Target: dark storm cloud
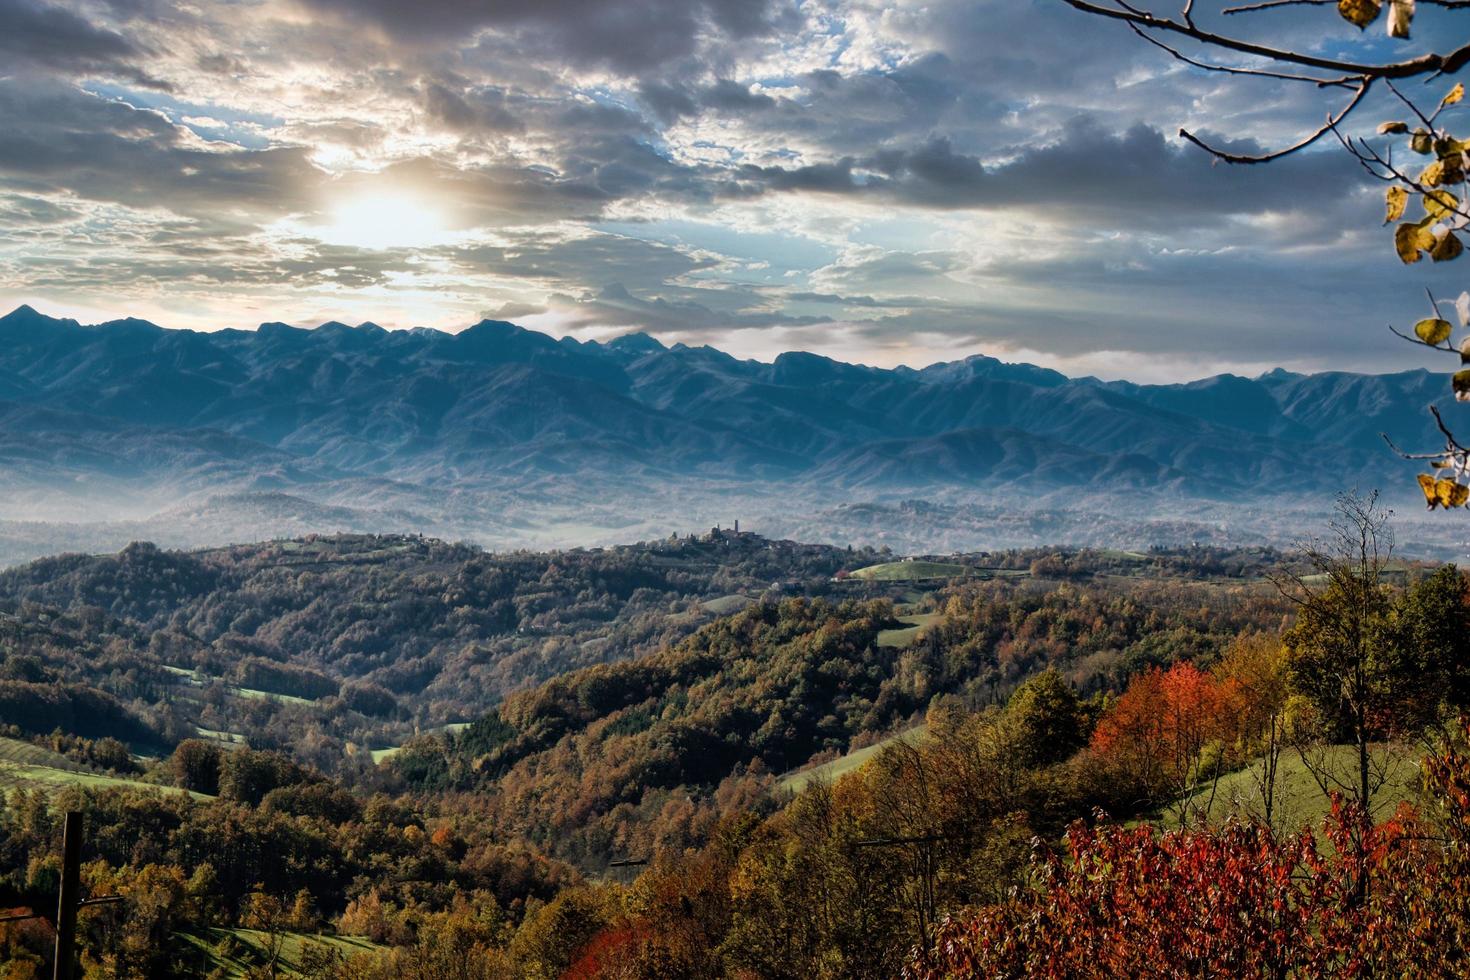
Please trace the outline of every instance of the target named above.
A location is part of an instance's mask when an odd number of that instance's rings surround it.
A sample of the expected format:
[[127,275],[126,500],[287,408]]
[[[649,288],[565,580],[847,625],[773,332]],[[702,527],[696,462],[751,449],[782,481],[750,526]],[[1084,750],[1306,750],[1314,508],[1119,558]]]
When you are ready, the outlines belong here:
[[[810,193],[865,197],[938,210],[978,210],[1026,207],[1049,211],[1065,210],[1090,220],[1121,221],[1136,227],[1176,226],[1187,217],[1217,218],[1283,209],[1307,210],[1337,206],[1347,192],[1364,182],[1347,157],[1330,151],[1304,154],[1278,162],[1266,181],[1256,169],[1220,165],[1195,147],[1170,145],[1158,130],[1140,123],[1121,135],[1108,132],[1088,119],[1074,120],[1053,144],[1026,150],[1014,159],[988,169],[977,157],[956,152],[948,138],[937,136],[911,149],[886,149],[864,159],[846,157],[832,162],[793,167],[747,165],[738,169],[738,194],[751,195],[760,191]],[[1220,138],[1217,144],[1243,152],[1259,152],[1255,143]]]
[[684,86],[666,81],[652,80],[644,80],[639,86],[637,91],[641,101],[659,122],[665,125],[671,124],[682,118],[696,115],[699,107],[694,98]]
[[160,114],[82,92],[69,86],[0,78],[0,116],[5,128],[0,141],[0,177],[31,189],[68,192],[82,198],[145,207],[165,207],[178,213],[218,214],[222,209],[245,209],[263,215],[278,215],[305,208],[311,187],[321,179],[301,148],[275,148],[256,151],[203,149],[189,134]]
[[707,108],[718,111],[743,113],[770,109],[776,105],[776,100],[767,95],[752,91],[750,87],[728,79],[721,79],[700,93],[700,104]]
[[758,133],[810,142],[834,156],[869,154],[876,147],[915,141],[947,123],[968,131],[979,124],[997,130],[999,121],[1015,108],[1003,95],[1008,82],[975,87],[973,74],[964,77],[956,64],[943,54],[932,53],[890,68],[844,73],[829,69],[804,72],[791,79],[801,93],[791,98],[759,103],[760,112],[748,112],[743,124]]
[[475,87],[452,86],[438,81],[427,81],[422,88],[422,104],[427,114],[452,129],[469,132],[484,131],[500,133],[517,132],[524,128],[523,123],[508,107],[505,90],[489,86]]
[[369,21],[394,39],[423,45],[462,41],[487,28],[516,34],[528,55],[558,56],[570,62],[598,63],[630,74],[695,53],[704,34],[712,32],[735,40],[767,34],[774,29],[775,5],[771,0],[552,0],[507,0],[491,3],[466,3],[461,0],[421,0],[409,4],[396,0],[301,0],[304,6],[341,17],[347,22]]
[[95,25],[70,10],[30,0],[0,0],[0,63],[6,71],[18,65],[70,73],[99,73],[127,79],[144,86],[162,89],[169,87],[138,66],[147,53],[118,33]]

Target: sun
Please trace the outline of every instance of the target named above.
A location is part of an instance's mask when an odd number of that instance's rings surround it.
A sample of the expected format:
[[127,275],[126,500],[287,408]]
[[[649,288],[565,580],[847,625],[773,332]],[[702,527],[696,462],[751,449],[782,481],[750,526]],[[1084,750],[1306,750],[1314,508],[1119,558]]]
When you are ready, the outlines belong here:
[[412,194],[394,192],[357,196],[341,201],[330,210],[327,222],[315,229],[316,237],[329,244],[379,250],[402,248],[420,248],[441,244],[449,238],[444,215],[430,203]]

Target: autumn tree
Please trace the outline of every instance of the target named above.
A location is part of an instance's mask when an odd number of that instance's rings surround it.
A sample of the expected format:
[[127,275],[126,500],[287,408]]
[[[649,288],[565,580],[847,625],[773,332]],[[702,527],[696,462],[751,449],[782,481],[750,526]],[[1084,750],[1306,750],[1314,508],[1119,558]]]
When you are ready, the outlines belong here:
[[219,794],[222,764],[222,751],[218,745],[199,739],[187,739],[177,744],[170,761],[175,783],[182,788],[208,795]]
[[1226,733],[1229,692],[1210,675],[1188,662],[1179,662],[1166,671],[1157,667],[1136,676],[1098,723],[1091,741],[1092,750],[1133,786],[1139,795],[1136,804],[1170,800],[1180,824],[1209,809],[1210,800],[1196,800],[1192,792],[1206,776],[1218,776],[1220,760],[1207,761],[1206,747]]
[[290,912],[279,898],[267,892],[258,885],[246,898],[242,910],[242,920],[245,926],[259,932],[263,953],[266,959],[265,970],[271,978],[277,977],[284,948],[287,928],[290,922]]
[[1466,617],[1466,581],[1452,565],[1398,590],[1386,574],[1393,543],[1386,512],[1379,507],[1375,497],[1341,496],[1328,540],[1305,549],[1310,574],[1288,574],[1277,583],[1298,608],[1297,621],[1285,635],[1292,686],[1311,703],[1327,738],[1352,744],[1355,754],[1354,779],[1343,781],[1324,765],[1313,769],[1320,782],[1347,794],[1366,818],[1374,792],[1386,777],[1381,762],[1374,757],[1374,744],[1391,738],[1413,736],[1450,710],[1462,707],[1470,664],[1470,617]]
[[1007,721],[1014,731],[1023,763],[1029,766],[1054,764],[1068,758],[1087,742],[1087,718],[1076,694],[1054,669],[1041,672],[1018,688],[1007,704]]
[[1235,708],[1228,726],[1243,756],[1259,759],[1250,769],[1260,796],[1260,818],[1267,827],[1275,827],[1280,764],[1290,741],[1293,694],[1290,686],[1287,648],[1278,635],[1261,632],[1240,635],[1227,648],[1214,672],[1218,682],[1230,689]]
[[[1392,248],[1404,264],[1453,261],[1465,252],[1460,235],[1470,223],[1470,207],[1464,189],[1470,167],[1470,138],[1458,138],[1450,127],[1464,95],[1464,85],[1447,81],[1470,63],[1470,42],[1445,50],[1417,50],[1379,61],[1369,42],[1362,58],[1336,57],[1317,45],[1298,50],[1262,40],[1244,24],[1255,21],[1269,32],[1271,19],[1292,8],[1322,8],[1323,18],[1339,18],[1364,31],[1381,23],[1391,43],[1410,47],[1418,7],[1437,7],[1453,13],[1470,10],[1464,0],[1238,0],[1224,0],[1207,12],[1197,0],[1178,0],[1177,12],[1162,12],[1159,0],[1151,4],[1127,0],[1060,0],[1079,11],[1125,24],[1141,39],[1195,69],[1230,77],[1241,85],[1255,78],[1307,89],[1334,102],[1325,109],[1326,121],[1288,146],[1256,155],[1227,151],[1182,128],[1178,135],[1219,160],[1231,164],[1263,164],[1303,150],[1328,137],[1336,140],[1385,191],[1385,224],[1393,224]],[[1430,292],[1426,316],[1417,319],[1410,332],[1394,329],[1401,338],[1446,354],[1459,366],[1450,383],[1456,400],[1470,402],[1470,291],[1454,299],[1438,299]],[[1398,453],[1427,463],[1430,471],[1417,477],[1429,508],[1456,508],[1470,503],[1470,449],[1459,441],[1434,405],[1429,408],[1445,441],[1443,450]],[[1382,90],[1394,100],[1396,116],[1380,122],[1373,137],[1361,137],[1347,127],[1371,94]],[[1211,26],[1232,21],[1241,24],[1239,32]],[[1460,331],[1447,317],[1451,306]],[[1405,152],[1395,157],[1395,143]]]
[[1376,495],[1365,498],[1342,495],[1327,540],[1309,545],[1303,553],[1311,573],[1286,573],[1277,579],[1278,588],[1297,606],[1297,620],[1284,637],[1289,653],[1292,685],[1312,703],[1329,739],[1349,742],[1355,749],[1354,779],[1343,781],[1326,765],[1313,766],[1313,773],[1326,787],[1329,782],[1348,795],[1364,821],[1369,819],[1372,795],[1386,777],[1373,756],[1373,743],[1388,734],[1391,721],[1389,709],[1401,700],[1398,688],[1408,681],[1404,656],[1388,626],[1394,598],[1384,572],[1393,548],[1387,513],[1378,505]]

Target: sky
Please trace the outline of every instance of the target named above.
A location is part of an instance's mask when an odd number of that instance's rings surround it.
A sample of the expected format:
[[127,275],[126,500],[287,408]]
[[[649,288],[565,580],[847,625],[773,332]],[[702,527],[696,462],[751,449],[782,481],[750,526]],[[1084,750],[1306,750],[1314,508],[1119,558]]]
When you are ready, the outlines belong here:
[[[1259,167],[1222,166],[1175,136],[1181,126],[1242,150],[1279,148],[1317,126],[1342,96],[1309,86],[1201,72],[1058,0],[625,0],[191,0],[0,0],[0,308],[27,304],[89,323],[129,315],[198,330],[334,320],[458,330],[486,317],[589,340],[643,329],[667,343],[707,344],[761,360],[797,348],[865,364],[915,366],[981,353],[1102,377],[1168,381],[1273,368],[1381,370],[1437,365],[1387,333],[1427,314],[1426,286],[1452,298],[1470,262],[1401,267],[1382,222],[1382,190],[1334,145]],[[1396,59],[1464,37],[1453,12],[1421,9],[1411,42],[1389,42],[1378,24],[1362,36],[1327,8],[1288,9],[1226,20],[1200,9],[1200,22],[1319,52]],[[1361,133],[1404,112],[1382,98],[1365,103],[1352,128]]]

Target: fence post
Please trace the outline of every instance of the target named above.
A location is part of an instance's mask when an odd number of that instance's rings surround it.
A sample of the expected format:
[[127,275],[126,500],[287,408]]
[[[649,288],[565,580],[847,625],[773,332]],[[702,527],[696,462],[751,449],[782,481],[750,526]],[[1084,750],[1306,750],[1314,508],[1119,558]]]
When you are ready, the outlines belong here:
[[75,940],[79,901],[81,848],[82,844],[82,812],[70,811],[65,814],[63,845],[63,863],[56,923],[57,928],[54,973],[55,980],[73,980],[75,973]]

